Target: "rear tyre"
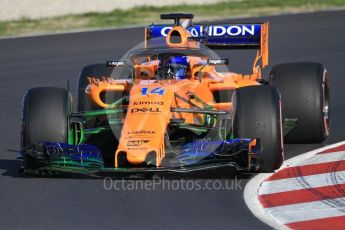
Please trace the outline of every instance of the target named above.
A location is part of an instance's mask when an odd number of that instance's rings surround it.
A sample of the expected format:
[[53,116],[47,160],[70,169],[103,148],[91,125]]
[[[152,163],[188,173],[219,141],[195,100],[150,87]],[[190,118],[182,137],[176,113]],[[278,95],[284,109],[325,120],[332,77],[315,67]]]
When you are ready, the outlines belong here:
[[[33,145],[37,145],[41,142],[53,142],[68,143],[68,118],[72,110],[72,101],[70,93],[66,89],[49,87],[32,88],[25,94],[22,107],[22,135],[21,146],[22,150]],[[24,158],[24,167],[30,167],[30,159]]]
[[274,66],[270,74],[270,84],[275,87],[280,91],[282,98],[282,105],[283,119],[290,118],[297,118],[297,126],[290,131],[285,137],[285,141],[288,143],[315,143],[324,141],[330,132],[330,124],[329,105],[330,101],[329,94],[329,86],[327,72],[325,68],[321,64],[315,63],[288,63]]
[[258,138],[262,146],[262,150],[260,171],[265,172],[272,172],[281,166],[284,158],[283,151],[281,109],[279,92],[274,88],[270,86],[250,86],[250,87],[237,88],[233,97],[233,128],[234,136],[240,138],[252,138],[250,139]]
[[86,91],[87,91],[87,87],[89,84],[88,78],[90,77],[102,80],[103,77],[110,77],[113,70],[113,67],[109,67],[104,64],[93,64],[84,67],[81,72],[78,83],[78,111],[87,111],[96,110],[100,108],[98,107],[92,103]]

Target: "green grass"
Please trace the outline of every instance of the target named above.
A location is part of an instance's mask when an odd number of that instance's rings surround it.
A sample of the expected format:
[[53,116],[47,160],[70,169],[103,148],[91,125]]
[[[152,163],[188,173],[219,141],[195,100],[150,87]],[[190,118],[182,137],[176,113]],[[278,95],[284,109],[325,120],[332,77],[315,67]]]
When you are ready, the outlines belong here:
[[37,20],[23,19],[16,21],[0,22],[0,36],[22,35],[74,30],[83,29],[130,26],[141,25],[146,25],[153,22],[160,23],[159,16],[162,13],[177,12],[185,12],[192,13],[196,16],[195,21],[221,19],[236,17],[257,16],[296,12],[304,12],[320,10],[339,7],[345,7],[345,0],[244,0],[236,2],[225,0],[221,3],[206,5],[184,5],[161,7],[152,7],[150,6],[138,7],[127,10],[115,10],[109,13],[90,13],[79,15],[74,15],[51,18]]

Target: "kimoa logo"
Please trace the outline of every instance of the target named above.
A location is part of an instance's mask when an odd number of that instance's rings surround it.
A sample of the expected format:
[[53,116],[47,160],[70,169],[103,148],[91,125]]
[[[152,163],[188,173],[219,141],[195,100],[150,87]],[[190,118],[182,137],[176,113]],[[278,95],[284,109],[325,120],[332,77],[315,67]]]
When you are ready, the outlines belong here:
[[[215,25],[213,26],[209,26],[208,29],[208,36],[213,36],[213,37],[229,35],[227,36],[254,36],[255,34],[255,25],[230,25],[232,26],[224,25]],[[189,31],[193,37],[198,37],[203,34],[202,33],[204,29],[203,26],[199,26],[201,27],[190,27]],[[161,30],[161,35],[163,36],[167,36],[168,32],[173,28],[168,26],[169,27],[163,27]]]
[[133,102],[133,105],[163,105],[163,102],[151,101],[141,101],[137,102]]
[[157,133],[154,131],[144,130],[141,130],[137,131],[130,131],[126,134],[130,135],[134,135],[149,134],[153,134]]

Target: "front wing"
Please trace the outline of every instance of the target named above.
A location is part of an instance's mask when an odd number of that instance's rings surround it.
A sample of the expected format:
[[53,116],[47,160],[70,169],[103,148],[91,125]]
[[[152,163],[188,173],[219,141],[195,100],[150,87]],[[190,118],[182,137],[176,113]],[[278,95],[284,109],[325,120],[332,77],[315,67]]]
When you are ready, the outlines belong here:
[[124,168],[105,167],[102,154],[98,148],[90,144],[76,145],[72,145],[61,143],[44,142],[30,147],[22,151],[21,156],[23,163],[23,171],[29,174],[40,175],[80,174],[87,175],[101,176],[105,175],[122,176],[145,173],[152,174],[168,172],[182,173],[226,167],[231,167],[239,171],[256,171],[259,167],[259,161],[261,152],[261,148],[258,140],[255,140],[256,145],[252,146],[253,140],[249,139],[234,139],[232,140],[218,141],[203,143],[188,143],[181,146],[179,152],[171,157],[167,155],[165,161],[159,167],[148,165],[132,166]]

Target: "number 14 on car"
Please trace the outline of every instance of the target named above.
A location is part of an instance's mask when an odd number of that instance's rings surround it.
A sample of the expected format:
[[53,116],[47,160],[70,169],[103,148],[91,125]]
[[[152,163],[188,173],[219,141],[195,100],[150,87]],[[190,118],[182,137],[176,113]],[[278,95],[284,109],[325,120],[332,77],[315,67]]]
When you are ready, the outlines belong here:
[[152,94],[163,95],[164,93],[164,89],[160,87],[157,87],[151,90],[147,87],[143,87],[141,90],[141,95],[147,95]]

